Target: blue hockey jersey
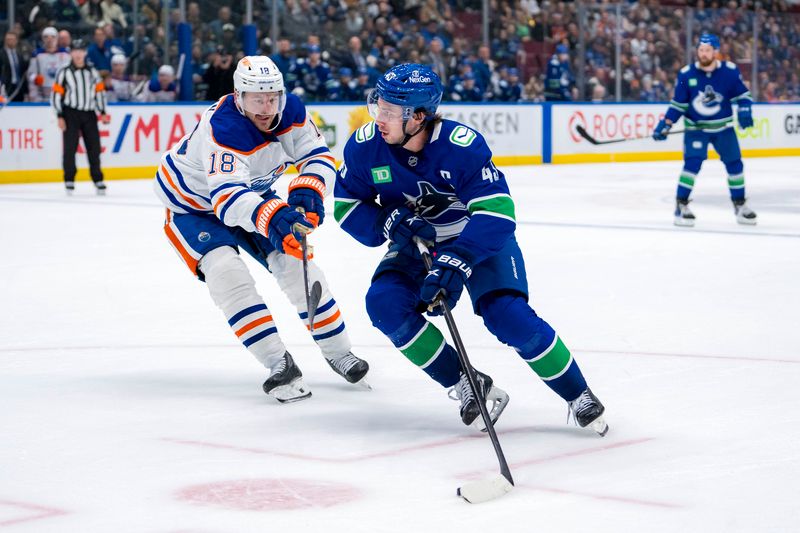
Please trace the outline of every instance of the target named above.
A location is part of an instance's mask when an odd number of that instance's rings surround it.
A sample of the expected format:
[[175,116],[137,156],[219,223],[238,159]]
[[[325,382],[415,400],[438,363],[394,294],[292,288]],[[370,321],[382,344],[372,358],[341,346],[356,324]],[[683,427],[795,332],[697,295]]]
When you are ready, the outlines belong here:
[[491,151],[482,135],[467,126],[451,120],[444,120],[435,125],[423,150],[417,153],[385,142],[373,121],[355,130],[345,146],[343,162],[337,174],[335,189],[335,218],[342,228],[360,242],[369,246],[378,246],[387,241],[382,232],[387,209],[407,205],[436,229],[438,243],[446,241],[474,264],[497,253],[516,228],[514,205],[504,176],[491,161]]
[[737,66],[729,61],[717,61],[717,67],[709,73],[701,70],[698,63],[689,64],[680,70],[673,97],[665,117],[675,123],[681,116],[685,116],[686,129],[714,132],[733,126],[732,103],[752,102],[750,92],[744,84]]

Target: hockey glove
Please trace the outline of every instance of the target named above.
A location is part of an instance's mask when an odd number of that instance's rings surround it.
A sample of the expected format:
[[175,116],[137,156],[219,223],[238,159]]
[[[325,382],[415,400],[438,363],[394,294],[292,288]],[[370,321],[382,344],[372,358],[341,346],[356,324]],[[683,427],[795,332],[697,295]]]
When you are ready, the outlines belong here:
[[294,209],[301,208],[300,210],[305,213],[306,218],[312,223],[315,228],[323,223],[324,215],[324,199],[325,185],[318,177],[307,175],[301,175],[290,182],[288,190],[289,192],[287,200],[288,204]]
[[461,295],[466,280],[471,275],[472,271],[468,263],[456,253],[451,251],[444,251],[436,254],[432,259],[432,266],[425,279],[422,287],[420,296],[423,301],[429,304],[429,314],[436,315],[444,314],[440,305],[433,306],[435,299],[441,294],[443,299],[451,309],[455,306]]
[[383,233],[384,237],[398,246],[403,249],[413,248],[414,251],[418,249],[413,241],[415,237],[419,237],[426,245],[431,246],[435,243],[436,237],[436,232],[433,226],[416,214],[410,208],[403,206],[395,208],[389,208],[384,210]]
[[742,103],[738,105],[737,115],[737,119],[740,129],[746,129],[752,127],[754,123],[752,115],[752,110],[750,105]]
[[661,119],[656,126],[653,135],[653,139],[656,141],[663,141],[667,139],[668,132],[669,132],[673,124],[668,124],[665,119]]
[[258,210],[255,219],[255,226],[259,232],[267,237],[276,250],[296,258],[302,260],[302,248],[300,242],[305,234],[313,231],[314,227],[303,214],[293,209],[286,203],[277,198],[266,201]]

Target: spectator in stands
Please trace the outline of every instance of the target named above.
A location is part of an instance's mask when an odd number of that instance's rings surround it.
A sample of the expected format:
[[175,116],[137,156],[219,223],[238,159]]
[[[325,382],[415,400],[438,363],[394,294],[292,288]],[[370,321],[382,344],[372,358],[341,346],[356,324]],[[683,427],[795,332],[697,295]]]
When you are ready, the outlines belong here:
[[100,27],[94,29],[93,41],[88,49],[87,60],[103,77],[111,71],[111,57],[116,54],[124,54],[124,49],[120,46],[112,45],[112,41],[107,37],[106,30]]
[[157,73],[158,70],[162,63],[161,55],[160,55],[158,47],[152,42],[147,42],[142,49],[142,57],[139,63],[140,70],[139,71],[145,78],[149,78]]
[[151,80],[147,86],[140,99],[145,102],[173,102],[177,100],[178,92],[178,87],[175,81],[175,72],[173,67],[169,65],[162,65],[158,70],[157,77]]
[[288,39],[282,38],[277,41],[277,52],[270,57],[276,65],[285,78],[295,60],[294,56],[291,53],[291,43]]
[[446,62],[446,58],[443,51],[443,41],[438,37],[434,37],[430,43],[428,53],[423,58],[422,62],[430,66],[433,71],[439,76],[441,80],[448,80],[448,74]]
[[209,66],[203,76],[203,80],[208,86],[206,94],[206,100],[216,101],[226,94],[232,93],[234,89],[233,80],[233,75],[236,65],[233,60],[233,54],[220,46],[218,51],[210,56]]
[[58,33],[57,41],[58,47],[66,50],[70,50],[72,41],[72,37],[69,31],[65,29],[61,29]]
[[116,54],[110,59],[111,69],[110,75],[105,79],[106,93],[106,98],[108,102],[126,102],[135,101],[137,96],[137,82],[133,81],[127,72],[128,60],[123,54]]
[[356,73],[359,69],[367,67],[366,56],[362,51],[362,40],[357,36],[352,36],[348,42],[348,51],[341,61],[342,66],[349,68]]
[[548,64],[545,82],[545,97],[547,101],[573,101],[577,96],[577,90],[575,87],[575,82],[569,64],[569,52],[567,46],[563,44],[558,44],[554,53]]
[[301,97],[306,102],[324,101],[327,97],[328,85],[331,79],[330,67],[326,62],[322,61],[320,47],[313,45],[309,48],[308,59],[299,58],[292,67],[289,75],[290,83],[289,88]]
[[129,26],[122,7],[113,0],[103,0],[102,4],[103,16],[103,21],[107,24],[112,24],[117,25],[124,30]]
[[80,10],[72,0],[57,0],[55,4],[53,4],[54,16],[55,21],[59,23],[59,25],[65,25],[69,27],[76,28],[82,21]]
[[362,68],[357,71],[358,76],[357,77],[354,84],[351,85],[353,94],[354,101],[365,102],[368,94],[374,86],[370,81],[369,76],[369,72],[367,68]]
[[[364,20],[356,5],[348,5],[347,11],[344,22],[347,32],[351,34],[358,34],[362,29],[364,25]],[[399,24],[400,19],[397,19]]]
[[497,84],[495,91],[494,100],[508,102],[517,102],[523,99],[524,87],[520,81],[518,68],[511,68],[502,68],[500,71]]
[[97,26],[103,22],[104,14],[101,4],[102,4],[102,0],[87,0],[80,8],[80,12],[84,22],[91,26]]
[[463,77],[461,82],[455,85],[453,92],[451,96],[453,100],[461,102],[480,102],[484,100],[484,95],[480,88],[476,85],[476,77],[472,72],[468,72]]
[[495,69],[495,64],[491,57],[490,49],[488,45],[480,45],[478,48],[478,56],[476,60],[472,62],[472,71],[475,77],[475,82],[478,88],[482,91],[486,91],[489,87],[492,73]]
[[10,102],[23,102],[27,94],[27,84],[26,73],[28,64],[24,57],[20,52],[18,45],[19,41],[18,36],[14,31],[7,31],[4,37],[4,45],[0,52],[0,84],[4,89],[5,94],[2,95]]
[[208,24],[208,28],[211,32],[215,41],[218,43],[222,42],[224,27],[227,24],[232,24],[231,13],[231,8],[228,6],[221,6],[217,13],[217,18]]

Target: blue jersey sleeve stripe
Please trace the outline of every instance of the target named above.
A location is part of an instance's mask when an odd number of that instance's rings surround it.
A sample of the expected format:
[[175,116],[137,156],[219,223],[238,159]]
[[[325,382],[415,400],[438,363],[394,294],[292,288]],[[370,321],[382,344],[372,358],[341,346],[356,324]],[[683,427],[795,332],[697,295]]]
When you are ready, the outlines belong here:
[[225,215],[227,211],[235,202],[238,198],[247,193],[250,192],[248,189],[243,189],[236,193],[226,200],[226,202],[224,206],[221,210],[219,214],[219,219],[224,221]]
[[218,194],[220,192],[225,189],[235,187],[245,187],[245,185],[241,183],[227,183],[220,186],[213,190],[212,190],[210,194],[212,198]]
[[312,335],[313,339],[317,341],[323,340],[334,336],[340,334],[345,329],[345,325],[343,322],[339,327],[329,332],[323,334],[317,335]]
[[258,311],[265,310],[269,308],[264,304],[256,304],[241,311],[237,313],[227,321],[232,328],[235,323],[245,317]]
[[196,209],[178,200],[164,183],[161,177],[159,172],[157,170],[156,176],[156,180],[159,185],[171,203],[185,210],[190,213],[199,214],[205,213]]
[[298,162],[302,161],[316,155],[324,153],[329,154],[330,152],[329,148],[325,146],[326,147],[319,147],[306,154],[301,157],[297,158]]
[[174,163],[170,154],[167,154],[166,159],[169,166],[175,174],[180,184],[185,191],[202,199],[208,203],[210,203],[210,199],[203,196],[197,193],[188,187],[181,172],[178,169]]
[[[328,168],[333,172],[335,173],[336,172],[336,168],[331,164],[328,161],[316,159],[311,160],[304,164],[306,168],[311,165],[318,164],[322,165]],[[305,173],[307,172],[302,172]]]
[[[320,314],[328,310],[337,303],[334,299],[330,299],[327,303],[317,309],[316,314]],[[302,312],[298,314],[302,320],[306,320],[308,316],[307,312]]]

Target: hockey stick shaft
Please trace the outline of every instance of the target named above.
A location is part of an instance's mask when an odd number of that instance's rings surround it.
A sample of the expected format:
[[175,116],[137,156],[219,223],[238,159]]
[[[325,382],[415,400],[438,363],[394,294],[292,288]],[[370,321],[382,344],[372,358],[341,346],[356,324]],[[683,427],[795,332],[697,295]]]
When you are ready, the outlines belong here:
[[[442,307],[447,325],[455,346],[459,361],[467,377],[473,393],[478,400],[479,409],[495,451],[499,463],[501,475],[513,485],[513,479],[509,467],[485,404],[485,400],[478,386],[476,374],[474,369],[470,362],[450,308],[446,301],[439,295],[434,302]],[[415,238],[415,242],[422,256],[426,269],[430,270],[432,266],[432,260],[428,248],[419,238]]]
[[[593,137],[580,125],[576,126],[576,130],[581,136],[583,138],[593,145],[603,145],[631,141],[648,139],[652,139],[652,135],[631,137],[627,138],[607,140],[598,140]],[[668,131],[666,135],[680,134],[685,132],[685,130],[676,130],[672,131]]]
[[301,242],[302,253],[303,273],[305,296],[307,307],[306,307],[309,329],[313,334],[314,326],[311,305],[311,297],[309,285],[308,266],[308,251],[307,236],[303,235]]

